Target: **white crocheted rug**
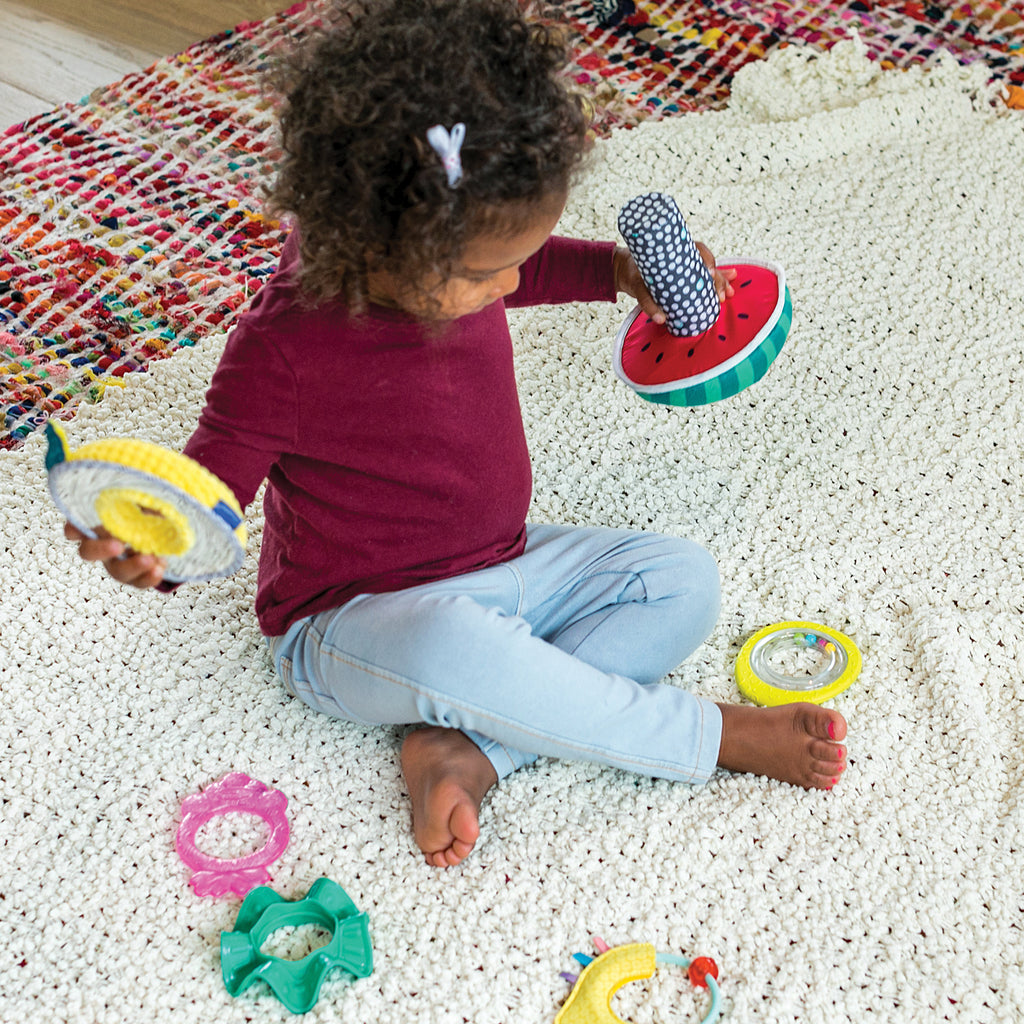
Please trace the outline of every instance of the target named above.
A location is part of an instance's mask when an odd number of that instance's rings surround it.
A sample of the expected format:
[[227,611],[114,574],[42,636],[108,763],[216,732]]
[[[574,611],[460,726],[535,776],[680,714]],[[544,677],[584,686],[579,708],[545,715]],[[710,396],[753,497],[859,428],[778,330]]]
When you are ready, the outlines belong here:
[[[370,914],[375,973],[359,982],[332,973],[307,1020],[353,1024],[549,1024],[570,989],[559,976],[592,935],[718,961],[728,1022],[1014,1022],[1024,1018],[1023,603],[1020,452],[1024,445],[1023,118],[990,106],[979,73],[947,63],[932,72],[883,73],[846,43],[817,59],[792,48],[739,73],[730,109],[641,126],[604,142],[564,218],[563,232],[611,238],[620,203],[649,188],[675,194],[693,231],[721,255],[763,256],[786,267],[795,305],[792,335],[765,380],[730,401],[691,411],[645,405],[610,372],[611,342],[629,304],[542,309],[515,314],[522,394],[536,468],[535,519],[634,526],[695,537],[717,554],[724,582],[723,613],[712,637],[672,680],[722,700],[738,700],[731,671],[742,641],[762,626],[791,617],[817,620],[850,634],[864,655],[862,678],[833,704],[850,720],[850,768],[831,794],[726,774],[697,789],[580,764],[545,761],[506,780],[484,803],[480,846],[459,869],[427,868],[412,841],[395,730],[358,728],[315,715],[285,695],[271,674],[252,611],[259,518],[247,566],[232,579],[163,596],[122,591],[76,559],[45,491],[42,439],[0,458],[2,759],[0,1019],[6,1022],[278,1022],[290,1015],[261,985],[233,999],[220,980],[219,932],[232,928],[240,900],[196,897],[173,845],[183,799],[231,770],[245,772],[286,793],[292,841],[272,870],[272,886],[291,899],[327,875]],[[70,444],[122,433],[181,447],[195,421],[219,348],[212,341],[155,366],[70,424]],[[698,1020],[705,1006],[680,971],[667,968],[616,996],[617,1013],[637,1024]],[[247,817],[210,826],[203,847],[226,856],[254,848],[262,834]],[[273,947],[290,957],[312,937],[292,934]]]

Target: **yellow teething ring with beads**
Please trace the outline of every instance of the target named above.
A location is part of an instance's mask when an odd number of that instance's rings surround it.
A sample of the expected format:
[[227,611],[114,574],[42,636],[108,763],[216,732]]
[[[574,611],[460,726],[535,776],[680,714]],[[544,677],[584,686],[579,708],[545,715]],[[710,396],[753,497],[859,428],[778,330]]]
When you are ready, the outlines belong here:
[[[768,706],[804,701],[820,704],[847,689],[855,680],[861,670],[861,656],[853,642],[841,632],[812,622],[788,621],[769,626],[755,633],[744,645],[737,660],[735,671],[738,687],[743,694],[756,703]],[[814,666],[814,671],[781,672],[776,663],[785,651],[802,651],[820,659],[825,663]]]
[[48,447],[46,464],[51,495],[69,522],[91,537],[99,526],[140,554],[154,554],[167,560],[165,579],[175,582],[207,580],[232,573],[242,564],[247,536],[240,506],[228,486],[189,457],[158,445],[134,439],[114,438],[87,443],[72,453],[62,429],[52,420],[47,425]]

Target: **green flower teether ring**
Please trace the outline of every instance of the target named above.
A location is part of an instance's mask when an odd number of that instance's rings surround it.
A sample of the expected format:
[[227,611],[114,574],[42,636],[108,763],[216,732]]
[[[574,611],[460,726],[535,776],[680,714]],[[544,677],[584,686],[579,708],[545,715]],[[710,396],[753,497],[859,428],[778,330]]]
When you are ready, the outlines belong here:
[[[305,898],[290,902],[265,886],[253,889],[243,901],[233,932],[221,932],[221,969],[226,988],[232,996],[236,996],[261,979],[291,1013],[305,1013],[315,1005],[326,974],[333,968],[338,967],[360,978],[369,976],[374,969],[367,914],[359,912],[344,890],[330,879],[320,878],[313,885]],[[286,960],[261,952],[263,945],[273,932],[284,927],[297,927],[303,925],[316,925],[332,933],[330,942],[297,961]]]

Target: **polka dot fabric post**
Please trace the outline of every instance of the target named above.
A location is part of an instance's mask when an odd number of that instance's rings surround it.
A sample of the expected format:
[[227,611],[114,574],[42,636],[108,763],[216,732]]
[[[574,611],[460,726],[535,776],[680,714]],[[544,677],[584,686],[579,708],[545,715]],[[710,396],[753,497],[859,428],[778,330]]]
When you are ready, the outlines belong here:
[[704,263],[674,199],[662,193],[653,192],[634,197],[622,207],[618,219],[618,228],[655,300],[666,313],[668,330],[674,335],[688,337],[701,334],[715,324],[720,315],[720,305],[711,271]]

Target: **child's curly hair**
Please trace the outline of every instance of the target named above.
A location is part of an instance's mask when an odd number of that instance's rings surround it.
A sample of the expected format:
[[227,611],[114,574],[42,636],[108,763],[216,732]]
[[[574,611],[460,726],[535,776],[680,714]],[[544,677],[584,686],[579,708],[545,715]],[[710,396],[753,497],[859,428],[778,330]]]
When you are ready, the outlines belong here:
[[[340,296],[355,312],[366,308],[368,268],[383,271],[425,299],[425,283],[447,280],[469,239],[482,233],[514,231],[527,224],[540,203],[566,191],[588,148],[588,122],[581,100],[561,73],[567,61],[567,41],[561,30],[525,18],[516,0],[374,0],[349,20],[298,49],[279,70],[278,87],[284,96],[281,118],[283,159],[269,198],[277,212],[294,215],[301,230],[302,289],[314,303]],[[460,120],[467,128],[461,154],[465,177],[451,188],[441,161],[427,141],[427,129],[438,123],[449,129]]]

